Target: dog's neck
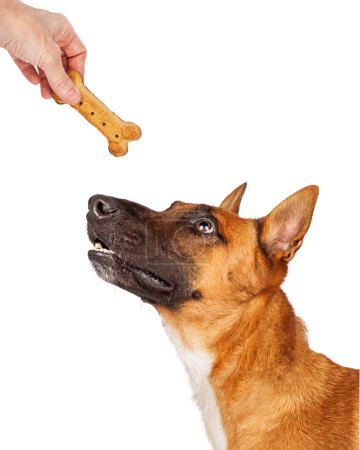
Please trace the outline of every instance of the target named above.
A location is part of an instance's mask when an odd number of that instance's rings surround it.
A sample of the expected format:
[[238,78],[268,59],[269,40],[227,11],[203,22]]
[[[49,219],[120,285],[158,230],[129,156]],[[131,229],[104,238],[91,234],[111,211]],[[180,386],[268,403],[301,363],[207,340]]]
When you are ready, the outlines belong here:
[[[275,289],[253,297],[246,302],[239,302],[238,310],[224,310],[224,315],[217,309],[211,311],[204,317],[202,308],[197,308],[193,303],[192,308],[183,307],[178,313],[159,310],[167,332],[187,370],[211,441],[216,450],[226,450],[231,428],[231,406],[227,401],[235,391],[243,390],[244,417],[253,414],[262,398],[266,401],[268,387],[263,381],[264,377],[268,381],[272,379],[280,380],[294,365],[294,361],[305,352],[309,351],[303,325],[295,315],[282,289]],[[253,390],[250,386],[256,386],[257,394]]]
[[[247,301],[239,301],[238,307],[234,308],[234,301],[228,309],[226,304],[214,301],[212,308],[204,313],[204,306],[193,302],[189,307],[185,305],[177,311],[168,311],[162,307],[157,308],[165,325],[176,333],[185,347],[194,350],[200,350],[214,355],[214,365],[213,370],[220,371],[224,365],[229,372],[230,362],[236,354],[237,361],[242,361],[241,368],[242,372],[265,369],[276,360],[277,365],[283,361],[287,366],[301,349],[308,348],[306,336],[302,322],[296,316],[282,289],[278,288],[265,291],[258,295],[250,297]],[[248,358],[251,352],[252,357]]]

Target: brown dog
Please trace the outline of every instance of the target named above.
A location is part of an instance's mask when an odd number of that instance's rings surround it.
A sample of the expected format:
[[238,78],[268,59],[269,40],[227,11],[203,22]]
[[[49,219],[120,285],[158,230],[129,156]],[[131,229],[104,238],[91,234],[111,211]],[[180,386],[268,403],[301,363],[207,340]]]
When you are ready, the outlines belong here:
[[96,247],[88,253],[96,272],[104,279],[139,296],[156,308],[188,371],[211,442],[216,450],[260,449],[265,450],[358,449],[358,371],[340,366],[309,348],[304,324],[295,314],[280,286],[287,274],[287,265],[301,245],[310,224],[318,193],[317,186],[306,187],[283,201],[264,218],[257,220],[239,218],[237,214],[246,185],[244,184],[229,195],[219,208],[176,202],[163,212],[156,212],[133,202],[97,195],[89,200],[88,227],[89,238]]

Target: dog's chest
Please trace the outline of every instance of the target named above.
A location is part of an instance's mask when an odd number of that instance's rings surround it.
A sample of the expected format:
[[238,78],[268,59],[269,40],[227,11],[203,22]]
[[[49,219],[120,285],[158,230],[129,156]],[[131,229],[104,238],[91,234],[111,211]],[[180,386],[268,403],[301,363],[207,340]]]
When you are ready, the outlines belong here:
[[213,363],[213,358],[211,354],[197,349],[190,349],[184,345],[178,334],[169,326],[164,324],[166,332],[176,348],[179,356],[184,365],[189,375],[194,392],[194,396],[198,404],[202,414],[209,437],[213,446],[217,450],[226,450],[226,438],[220,414],[215,395],[209,381],[209,377]]

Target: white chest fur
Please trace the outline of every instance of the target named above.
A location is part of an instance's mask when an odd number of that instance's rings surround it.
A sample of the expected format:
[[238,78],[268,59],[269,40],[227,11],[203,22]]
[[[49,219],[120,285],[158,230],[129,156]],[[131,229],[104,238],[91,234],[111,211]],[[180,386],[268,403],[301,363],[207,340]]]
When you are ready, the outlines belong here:
[[211,372],[213,361],[212,355],[199,349],[191,349],[185,346],[180,337],[170,326],[164,324],[165,329],[170,339],[176,347],[179,357],[185,366],[190,378],[191,383],[194,391],[194,396],[200,408],[210,440],[215,450],[226,450],[226,438],[219,410],[214,393],[208,378]]

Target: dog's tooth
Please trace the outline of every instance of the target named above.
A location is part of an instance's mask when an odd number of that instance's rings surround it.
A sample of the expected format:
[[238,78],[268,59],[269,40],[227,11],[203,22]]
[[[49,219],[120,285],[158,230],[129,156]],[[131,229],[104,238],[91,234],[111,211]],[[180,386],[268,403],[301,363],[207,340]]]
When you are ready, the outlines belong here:
[[102,246],[100,242],[96,242],[95,245],[95,249],[99,249],[98,250],[102,249]]

